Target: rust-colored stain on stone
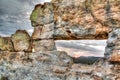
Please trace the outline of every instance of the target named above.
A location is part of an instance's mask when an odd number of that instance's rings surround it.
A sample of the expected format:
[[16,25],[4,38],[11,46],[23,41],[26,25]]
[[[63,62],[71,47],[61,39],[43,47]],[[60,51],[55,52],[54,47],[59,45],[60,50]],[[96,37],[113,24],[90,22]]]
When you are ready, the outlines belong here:
[[120,54],[116,54],[116,56],[114,52],[112,56],[111,54],[110,61],[113,62],[120,62]]

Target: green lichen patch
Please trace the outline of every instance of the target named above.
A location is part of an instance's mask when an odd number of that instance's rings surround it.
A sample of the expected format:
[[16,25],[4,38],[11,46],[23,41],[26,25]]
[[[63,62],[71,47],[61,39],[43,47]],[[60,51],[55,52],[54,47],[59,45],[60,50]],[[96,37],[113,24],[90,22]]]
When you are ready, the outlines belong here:
[[39,5],[41,4],[37,5],[36,6],[32,12],[31,17],[30,15],[30,20],[34,22],[38,22],[37,19],[43,15],[43,5]]
[[36,21],[38,16],[38,11],[37,10],[33,10],[32,15],[31,13],[30,20],[32,21]]
[[32,26],[35,27],[37,26],[35,25],[39,26],[37,25],[42,25],[47,24],[53,22],[53,4],[51,3],[45,2],[47,3],[42,4],[44,5],[40,4],[36,5],[33,11],[32,12],[31,16],[30,17],[31,23],[32,21]]

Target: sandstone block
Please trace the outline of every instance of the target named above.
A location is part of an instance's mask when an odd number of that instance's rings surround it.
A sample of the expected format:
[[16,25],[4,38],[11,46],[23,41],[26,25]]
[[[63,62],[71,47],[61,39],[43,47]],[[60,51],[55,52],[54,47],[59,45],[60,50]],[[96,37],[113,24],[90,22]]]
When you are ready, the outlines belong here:
[[34,28],[34,31],[32,35],[32,39],[53,39],[54,29],[54,23],[49,23],[51,24],[47,24],[43,26],[39,26]]
[[13,43],[12,42],[11,38],[7,37],[0,37],[0,50],[7,51],[14,51]]
[[28,33],[24,30],[18,30],[15,32],[16,33],[12,35],[12,39],[15,50],[16,51],[27,51],[29,49],[30,45],[30,37]]
[[43,5],[41,4],[36,5],[35,8],[32,13],[30,17],[31,23],[32,21],[32,26],[35,27],[37,26],[35,25],[42,25],[47,24],[53,22],[53,7],[51,3],[44,3]]
[[49,51],[56,50],[55,43],[53,39],[49,40],[37,40],[33,41],[33,42],[32,46],[35,52],[40,51]]

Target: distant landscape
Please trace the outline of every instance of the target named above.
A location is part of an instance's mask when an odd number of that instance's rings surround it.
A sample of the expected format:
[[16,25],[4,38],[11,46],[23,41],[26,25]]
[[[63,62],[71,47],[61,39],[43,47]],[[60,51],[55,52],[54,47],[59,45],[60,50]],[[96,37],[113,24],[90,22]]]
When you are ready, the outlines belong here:
[[104,57],[104,53],[106,44],[106,40],[66,40],[68,41],[64,40],[59,40],[57,41],[56,42],[57,50],[62,51],[64,51],[68,53],[68,55],[70,55],[72,57],[76,57],[77,58],[81,56],[84,56],[89,57],[87,56],[92,57],[90,56],[99,57]]
[[73,62],[75,63],[88,64],[93,64],[103,58],[104,57],[93,57],[95,56],[88,57],[82,56],[78,58],[73,58]]

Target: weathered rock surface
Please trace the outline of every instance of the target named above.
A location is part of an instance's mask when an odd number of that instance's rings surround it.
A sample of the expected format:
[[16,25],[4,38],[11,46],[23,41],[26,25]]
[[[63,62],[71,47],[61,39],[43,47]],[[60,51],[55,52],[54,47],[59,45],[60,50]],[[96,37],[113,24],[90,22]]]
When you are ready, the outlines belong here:
[[46,40],[37,40],[33,41],[32,46],[35,52],[40,51],[51,51],[56,50],[55,43],[53,39],[50,39]]
[[28,33],[24,30],[18,30],[15,32],[16,33],[12,35],[12,39],[15,51],[27,51],[29,49],[30,45],[30,37]]
[[34,28],[34,31],[32,35],[32,39],[55,39],[53,38],[54,30],[54,23],[49,23],[51,24],[46,24],[43,26],[38,26]]
[[0,50],[5,51],[14,51],[14,48],[11,38],[7,37],[0,37]]
[[[120,28],[119,30],[120,24],[120,18],[119,20],[120,14],[120,1],[118,0],[52,0],[51,3],[46,3],[43,5],[39,4],[35,6],[35,8],[32,13],[30,18],[32,23],[32,25],[34,28],[34,32],[32,35],[32,40],[29,35],[26,31],[23,31],[19,30],[13,35],[12,36],[12,40],[7,38],[0,37],[0,49],[2,50],[0,53],[0,80],[120,80],[120,63],[119,65],[120,59],[119,47],[120,41]],[[85,64],[80,64],[82,63],[77,64],[73,63],[73,59],[70,57],[64,52],[59,51],[55,51],[56,47],[55,46],[54,40],[61,40],[59,39],[65,40],[76,39],[74,40],[81,39],[106,39],[108,38],[105,54],[105,59],[101,59],[95,63],[91,65]],[[26,52],[24,52],[31,48],[32,49],[34,53]],[[13,49],[20,52],[8,52]],[[109,62],[111,62],[116,62],[113,64]],[[108,37],[109,32],[111,32],[109,35]],[[113,30],[112,32],[110,31]]]
[[50,3],[45,3],[44,5],[40,4],[36,5],[35,8],[32,13],[30,18],[33,26],[34,26],[34,31],[32,35],[32,39],[33,41],[32,45],[34,50],[37,51],[51,51],[56,50],[55,44],[53,36],[54,32],[54,25],[55,27],[54,22],[54,18],[53,5]]
[[33,26],[35,27],[39,25],[42,25],[52,23],[54,20],[53,21],[54,17],[53,19],[54,14],[53,11],[53,7],[51,3],[45,3],[44,5],[40,4],[36,5],[35,8],[32,13],[30,17],[30,19],[32,23]]
[[118,28],[114,30],[109,34],[109,37],[107,43],[106,49],[105,52],[105,56],[108,58],[110,58],[110,61],[115,62],[120,62],[120,28]]
[[[59,1],[53,0],[52,2],[54,5],[54,20],[56,24],[55,29],[54,38],[57,39],[76,39],[74,40],[79,39],[106,39],[107,37],[108,32],[111,30],[108,26],[104,26],[101,22],[96,20],[93,8],[97,7],[98,3],[93,0],[90,1],[92,2],[90,2],[87,0],[82,1],[72,0],[63,0]],[[103,4],[105,4],[104,2],[100,2],[102,7]],[[96,14],[99,14],[100,18],[103,17],[98,13]],[[93,3],[94,3],[94,7],[93,7]],[[103,14],[102,11],[101,14]]]
[[119,75],[120,71],[120,63],[119,65],[120,61],[120,28],[116,28],[118,29],[114,29],[109,35],[109,38],[108,39],[106,48],[105,53],[106,60],[107,58],[109,62],[114,63],[113,67],[111,68],[112,70],[112,74],[111,72],[112,76],[113,76],[115,77],[110,80],[120,80],[120,75],[119,77],[120,73]]
[[120,65],[116,65],[110,64],[107,62],[103,60],[101,60],[93,64],[94,65],[82,64],[81,63],[77,64],[73,63],[73,62],[72,58],[67,55],[67,53],[61,51],[57,51],[41,52],[30,53],[20,52],[8,52],[4,51],[6,52],[0,52],[0,79],[15,80],[89,80],[119,80],[120,78],[119,79],[120,72],[119,74],[120,66]]
[[[62,1],[56,0],[52,0],[51,3],[46,3],[43,5],[36,5],[36,6],[32,13],[31,18],[30,18],[33,25],[35,27],[38,25],[44,25],[48,24],[48,22],[44,22],[43,24],[43,20],[51,22],[54,22],[55,26],[54,27],[54,39],[58,39],[56,40],[63,39],[83,39],[107,39],[108,37],[108,33],[114,28],[118,28],[120,25],[119,26],[120,21],[119,16],[120,18],[120,11],[118,3],[120,3],[120,1],[118,0],[104,0],[100,1],[92,0],[84,0],[80,1],[74,0],[60,0]],[[37,17],[43,15],[47,17],[47,14],[50,16],[48,17],[52,16],[51,18],[47,18]],[[51,14],[48,12],[46,12],[46,15],[44,10],[46,10],[47,9],[48,11],[51,10]],[[34,21],[32,18],[36,17],[36,19]],[[37,16],[32,14],[36,13],[37,15]],[[43,10],[44,11],[39,11],[39,10]],[[48,5],[47,7],[45,6]],[[52,19],[53,18],[55,19]]]
[[1,52],[0,55],[0,80],[5,77],[9,80],[65,80],[65,75],[69,70],[70,67],[73,63],[72,58],[69,57],[65,52],[55,51],[50,51],[52,52],[47,52],[43,53],[45,52],[29,53],[30,54],[23,52],[16,52],[18,53],[14,52],[15,53],[11,52]]

